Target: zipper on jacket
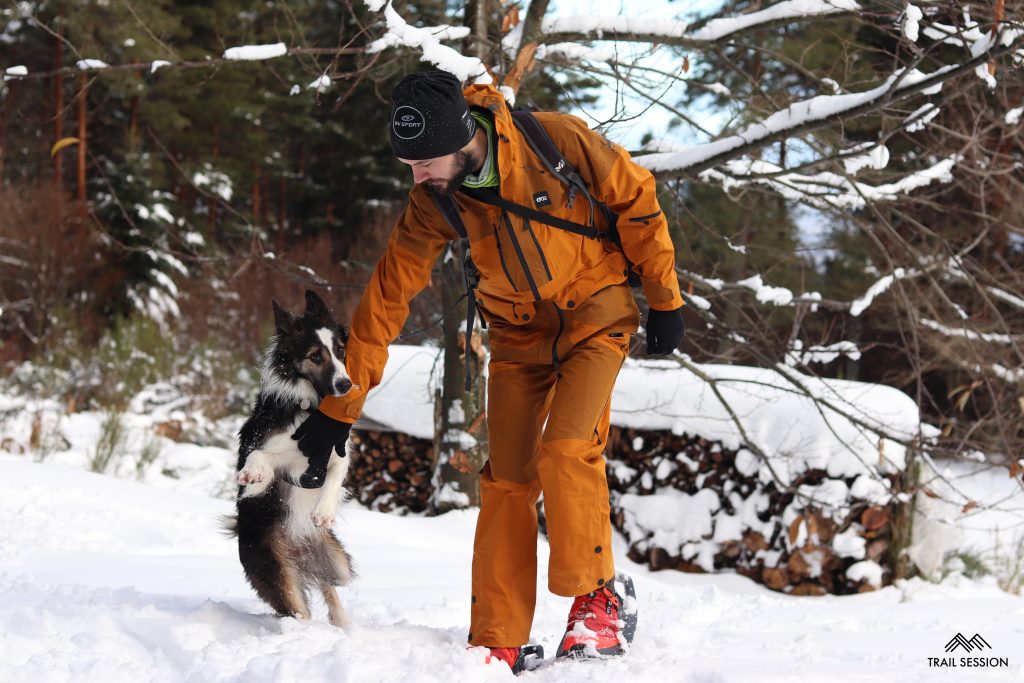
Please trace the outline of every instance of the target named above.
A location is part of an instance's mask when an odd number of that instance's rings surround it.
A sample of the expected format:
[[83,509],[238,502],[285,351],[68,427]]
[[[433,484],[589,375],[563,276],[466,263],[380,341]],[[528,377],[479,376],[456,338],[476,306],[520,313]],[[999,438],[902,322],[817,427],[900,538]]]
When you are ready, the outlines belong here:
[[492,224],[492,228],[494,229],[499,259],[502,269],[509,283],[515,292],[519,291],[512,278],[504,258],[497,226]]
[[657,212],[647,215],[638,217],[630,218],[628,222],[641,222],[646,223],[650,220],[655,218],[662,214],[662,210],[659,209]]
[[526,229],[530,236],[536,248],[546,275],[549,281],[553,279],[552,273],[549,268],[543,251],[528,219],[523,218]]
[[502,216],[507,231],[524,273],[526,277],[535,301],[539,301],[540,297],[539,290],[537,286],[525,257],[520,243],[514,232],[513,227],[507,213],[503,211]]
[[559,364],[559,360],[557,352],[557,344],[561,334],[564,330],[565,323],[564,316],[561,310],[555,304],[555,310],[558,316],[559,322],[559,327],[558,331],[554,337],[552,344],[552,363],[557,373],[557,371]]

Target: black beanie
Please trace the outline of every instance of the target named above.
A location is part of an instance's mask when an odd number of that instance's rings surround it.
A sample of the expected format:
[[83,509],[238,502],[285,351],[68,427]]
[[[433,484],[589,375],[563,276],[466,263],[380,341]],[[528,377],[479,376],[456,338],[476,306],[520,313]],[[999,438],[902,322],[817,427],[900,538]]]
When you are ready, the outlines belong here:
[[463,94],[460,82],[454,75],[441,71],[411,73],[401,80],[392,91],[391,98],[394,105],[390,122],[390,136],[392,148],[396,157],[411,160],[421,160],[445,156],[460,150],[470,142],[476,130],[476,124],[471,116]]

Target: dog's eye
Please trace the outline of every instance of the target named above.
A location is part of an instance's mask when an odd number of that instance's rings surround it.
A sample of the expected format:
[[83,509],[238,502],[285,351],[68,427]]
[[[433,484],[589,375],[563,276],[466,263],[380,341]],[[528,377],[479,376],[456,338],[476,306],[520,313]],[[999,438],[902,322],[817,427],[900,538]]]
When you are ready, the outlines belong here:
[[308,358],[311,362],[319,364],[322,360],[322,356],[320,351],[316,351]]

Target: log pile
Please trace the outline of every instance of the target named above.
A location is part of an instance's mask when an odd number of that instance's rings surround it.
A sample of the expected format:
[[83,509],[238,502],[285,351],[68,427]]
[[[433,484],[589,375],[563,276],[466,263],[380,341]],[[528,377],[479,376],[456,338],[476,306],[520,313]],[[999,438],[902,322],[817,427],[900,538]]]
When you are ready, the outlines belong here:
[[[903,498],[881,503],[883,496],[856,478],[834,479],[819,469],[808,469],[783,488],[765,474],[765,468],[750,451],[728,449],[716,442],[694,436],[612,427],[606,451],[613,524],[628,539],[630,560],[649,564],[653,570],[673,569],[688,572],[734,571],[777,591],[798,595],[846,594],[876,589],[892,580]],[[364,506],[384,512],[421,513],[428,510],[431,493],[433,443],[396,432],[360,431],[355,437],[359,454],[351,465],[347,486]],[[892,492],[903,490],[897,474],[882,480]]]
[[[891,582],[896,551],[894,544],[903,496],[880,505],[892,495],[881,490],[901,491],[898,475],[879,478],[885,486],[867,478],[834,479],[819,469],[808,469],[783,489],[749,451],[725,449],[718,443],[692,436],[612,427],[606,452],[613,522],[629,541],[629,559],[649,564],[654,570],[673,569],[689,572],[735,571],[775,590],[797,595],[845,594],[870,590]],[[710,513],[711,525],[688,536],[670,532],[674,523],[690,528],[695,520],[652,520],[650,503],[658,496],[675,504],[661,510],[687,510],[698,519],[703,512]]]
[[398,432],[368,431],[358,430],[353,432],[352,441],[358,452],[350,466],[346,486],[360,503],[372,509],[384,512],[419,513],[427,510],[431,494],[433,447],[431,440],[421,439]]

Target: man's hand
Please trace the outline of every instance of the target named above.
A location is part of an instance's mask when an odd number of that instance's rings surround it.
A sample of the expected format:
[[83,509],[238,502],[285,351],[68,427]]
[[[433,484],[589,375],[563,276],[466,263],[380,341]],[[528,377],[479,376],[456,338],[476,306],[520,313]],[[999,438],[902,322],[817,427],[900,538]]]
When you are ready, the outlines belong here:
[[344,446],[352,426],[351,424],[332,419],[317,409],[293,433],[292,438],[298,441],[298,447],[310,462],[307,469],[301,476],[297,484],[304,488],[320,488],[325,480],[329,461],[333,450],[339,447],[339,455],[344,456]]
[[660,311],[650,308],[646,327],[647,345],[647,354],[657,356],[669,355],[679,344],[684,336],[685,326],[682,314],[682,307],[669,311]]

